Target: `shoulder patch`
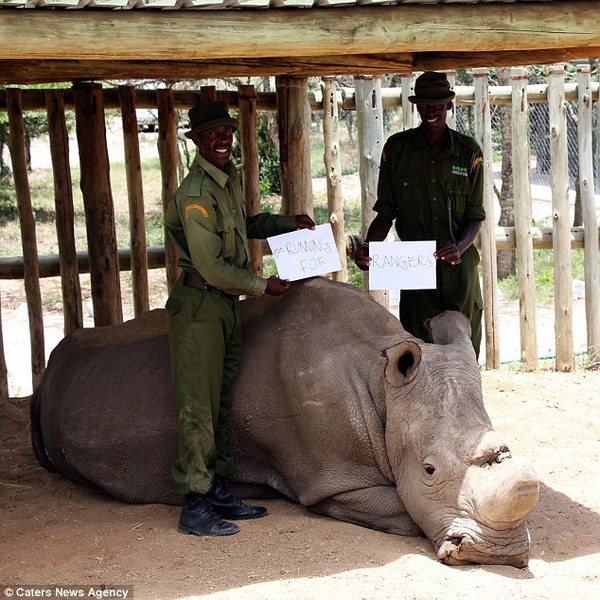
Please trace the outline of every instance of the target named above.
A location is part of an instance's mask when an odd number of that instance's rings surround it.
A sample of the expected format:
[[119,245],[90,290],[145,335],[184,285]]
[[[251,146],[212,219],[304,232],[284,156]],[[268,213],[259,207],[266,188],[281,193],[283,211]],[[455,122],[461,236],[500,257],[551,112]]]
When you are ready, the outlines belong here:
[[483,157],[481,156],[477,156],[473,161],[471,167],[471,171],[472,173],[476,172],[478,168],[483,162]]
[[185,208],[185,214],[187,219],[189,215],[189,213],[193,210],[197,210],[202,213],[204,217],[208,217],[209,215],[208,211],[202,205],[195,203],[191,204],[187,204]]

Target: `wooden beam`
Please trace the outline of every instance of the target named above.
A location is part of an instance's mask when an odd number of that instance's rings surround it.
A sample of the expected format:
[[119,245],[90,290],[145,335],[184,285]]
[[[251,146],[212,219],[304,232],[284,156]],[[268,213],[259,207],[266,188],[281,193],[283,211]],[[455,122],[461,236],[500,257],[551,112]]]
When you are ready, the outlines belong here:
[[440,70],[447,70],[459,68],[486,68],[519,65],[544,64],[553,64],[583,58],[591,58],[600,56],[600,46],[597,40],[594,44],[584,48],[578,47],[550,48],[534,50],[529,49],[465,52],[439,52],[435,51],[429,52],[415,53],[413,57],[413,71]]
[[317,76],[370,73],[381,74],[412,70],[413,55],[406,53],[329,55],[321,57],[240,58],[205,60],[201,59],[192,61],[162,59],[153,61],[133,60],[68,60],[56,59],[0,60],[0,84],[27,84],[59,81],[156,79],[160,80],[207,79],[230,77],[289,75]]
[[259,19],[254,11],[29,11],[26,28],[21,11],[0,11],[0,59],[72,59],[74,51],[79,58],[103,61],[118,60],[163,60],[166,56],[184,60],[229,59],[233,53],[239,58],[373,54],[393,52],[451,52],[459,48],[464,52],[511,50],[538,50],[571,47],[584,49],[600,45],[596,0],[558,1],[543,3],[504,3],[367,6],[334,9],[316,8],[301,11],[271,10],[261,11]]
[[105,80],[193,80],[232,77],[292,75],[302,76],[375,75],[430,70],[447,70],[459,68],[498,67],[519,64],[553,64],[579,58],[600,56],[600,44],[583,48],[564,48],[541,50],[498,51],[476,52],[438,52],[369,54],[350,54],[342,56],[257,58],[189,61],[169,60],[142,61],[136,60],[70,60],[40,59],[24,60],[14,59],[0,60],[0,85],[47,83],[58,81]]

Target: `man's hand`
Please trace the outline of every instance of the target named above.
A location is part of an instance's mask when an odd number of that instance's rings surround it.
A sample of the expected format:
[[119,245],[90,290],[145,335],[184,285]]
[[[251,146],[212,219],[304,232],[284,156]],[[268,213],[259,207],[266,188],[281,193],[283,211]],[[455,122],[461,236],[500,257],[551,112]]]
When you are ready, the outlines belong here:
[[434,257],[439,260],[443,260],[454,266],[461,263],[460,252],[458,245],[454,243],[446,243],[434,253]]
[[264,293],[273,296],[279,296],[285,293],[289,289],[291,284],[289,280],[283,280],[276,276],[270,276],[267,281],[267,286]]
[[369,250],[368,243],[363,243],[355,250],[354,260],[356,264],[360,269],[364,271],[368,270],[371,262],[371,258],[369,256]]
[[296,215],[295,218],[296,229],[308,229],[315,230],[315,224],[312,218],[309,215],[304,214],[300,215]]

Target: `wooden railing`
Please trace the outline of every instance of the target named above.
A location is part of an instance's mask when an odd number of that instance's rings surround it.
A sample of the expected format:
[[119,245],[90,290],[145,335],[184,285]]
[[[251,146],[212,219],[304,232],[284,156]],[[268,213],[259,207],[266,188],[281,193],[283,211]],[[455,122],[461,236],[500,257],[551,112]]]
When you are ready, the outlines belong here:
[[[150,91],[127,86],[106,90],[95,84],[78,84],[68,90],[22,90],[17,88],[0,91],[0,110],[8,113],[10,128],[10,150],[23,244],[23,257],[0,259],[0,279],[24,278],[30,326],[32,381],[37,386],[45,368],[42,305],[39,278],[61,275],[66,334],[83,325],[79,273],[91,272],[95,325],[115,324],[122,320],[119,270],[132,270],[135,315],[149,309],[147,269],[166,268],[169,282],[176,272],[173,247],[146,249],[143,194],[139,183],[140,169],[136,108],[152,108],[158,111],[159,140],[158,151],[161,166],[163,203],[167,202],[178,184],[177,110],[190,107],[200,95],[223,100],[242,114],[278,110],[276,93],[256,93],[251,86],[244,86],[243,93],[204,88],[199,92],[164,90]],[[498,228],[492,220],[487,220],[477,242],[482,251],[482,270],[486,316],[486,367],[499,368],[499,333],[495,260],[497,250],[517,249],[521,324],[521,355],[525,369],[537,368],[532,251],[539,248],[553,248],[555,257],[556,369],[567,371],[573,368],[570,249],[584,247],[588,352],[590,362],[600,362],[600,309],[598,285],[598,255],[599,239],[593,183],[591,110],[598,99],[598,82],[592,83],[589,70],[580,69],[577,82],[565,84],[562,67],[551,71],[547,85],[528,85],[522,70],[513,68],[512,86],[488,88],[486,69],[474,70],[474,87],[457,87],[457,104],[474,107],[476,136],[484,151],[486,214],[494,215],[494,202],[490,107],[493,103],[512,105],[515,228]],[[26,160],[23,112],[46,111],[49,121],[49,136],[55,186],[58,256],[38,256]],[[552,228],[532,228],[527,106],[532,102],[548,102],[551,112]],[[362,122],[371,122],[359,95],[374,99],[380,110],[403,106],[403,127],[415,126],[415,114],[404,100],[414,82],[414,76],[402,77],[402,88],[381,89],[374,78],[363,78],[354,89],[336,90],[325,80],[323,93],[309,93],[305,99],[313,112],[333,104],[340,109],[357,111]],[[117,249],[105,137],[104,116],[107,108],[119,108],[122,116],[129,200],[131,250]],[[564,112],[564,102],[578,102],[579,176],[582,185],[583,227],[571,227],[568,221]],[[76,253],[73,239],[73,200],[64,112],[70,108],[76,111],[82,187],[88,235],[88,252]],[[341,256],[352,255],[353,242],[343,232],[343,219],[331,219]],[[361,180],[376,179],[378,158],[371,149],[360,167]],[[241,140],[255,140],[256,120],[241,118]],[[325,148],[340,148],[336,126],[325,127]],[[328,189],[330,215],[340,212],[340,199],[333,183]],[[363,189],[363,230],[369,224],[368,209],[373,201]],[[6,363],[3,352],[0,361],[0,393],[6,394]],[[339,165],[329,155],[329,176],[340,178]],[[255,246],[253,263],[258,269],[265,249]],[[370,144],[367,137],[376,135],[373,126],[361,135],[361,143]],[[248,180],[259,175],[245,173],[245,189],[255,189]],[[289,178],[301,175],[291,172]]]

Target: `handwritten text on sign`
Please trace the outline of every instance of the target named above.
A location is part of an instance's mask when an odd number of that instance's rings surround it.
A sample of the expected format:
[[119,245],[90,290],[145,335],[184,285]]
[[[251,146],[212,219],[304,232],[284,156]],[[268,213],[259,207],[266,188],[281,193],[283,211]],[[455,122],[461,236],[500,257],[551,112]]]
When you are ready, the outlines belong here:
[[279,277],[293,281],[324,274],[335,272],[342,269],[330,224],[317,225],[314,230],[303,229],[289,233],[267,238],[270,247],[277,266]]
[[369,242],[369,255],[372,260],[369,270],[369,289],[374,290],[403,289],[407,290],[428,289],[436,289],[436,260],[433,255],[436,249],[436,241],[412,241],[410,242]]

